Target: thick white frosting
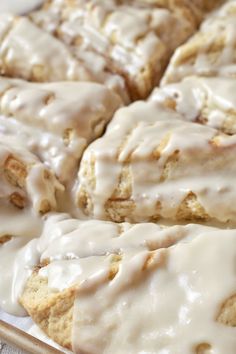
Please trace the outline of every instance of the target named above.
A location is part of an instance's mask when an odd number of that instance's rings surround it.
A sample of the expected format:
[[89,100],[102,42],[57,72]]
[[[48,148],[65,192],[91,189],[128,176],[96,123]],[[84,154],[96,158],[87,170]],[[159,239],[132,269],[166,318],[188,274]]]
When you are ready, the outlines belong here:
[[224,5],[212,13],[207,18],[202,24],[199,31],[186,43],[177,48],[162,79],[161,84],[165,85],[170,82],[176,82],[181,81],[182,78],[193,75],[206,76],[211,76],[230,77],[235,78],[236,73],[235,50],[236,16],[235,8],[236,9],[235,1],[226,1],[225,5]]
[[79,161],[83,151],[87,144],[101,135],[106,125],[111,118],[115,110],[121,105],[121,101],[117,95],[102,85],[94,83],[78,82],[63,82],[42,84],[36,83],[30,83],[19,80],[1,78],[0,83],[0,112],[2,116],[0,116],[1,125],[0,130],[0,136],[4,136],[13,140],[15,145],[24,143],[27,149],[39,156],[56,174],[63,183],[67,183],[71,181],[77,170]]
[[[107,354],[134,353],[182,354],[194,351],[200,343],[209,343],[212,354],[235,354],[236,342],[235,328],[217,323],[216,318],[224,301],[236,293],[235,281],[236,231],[191,224],[166,227],[154,223],[122,224],[95,220],[83,221],[62,213],[40,216],[42,202],[48,201],[51,208],[76,214],[70,195],[85,187],[94,204],[93,217],[106,218],[104,205],[113,193],[123,167],[129,165],[132,178],[132,199],[136,204],[134,215],[126,217],[135,220],[147,220],[153,215],[157,202],[162,201],[162,218],[170,219],[174,217],[179,205],[190,191],[194,193],[210,217],[224,223],[236,220],[235,153],[236,138],[218,134],[214,128],[221,129],[228,113],[236,108],[233,80],[189,78],[179,85],[171,85],[155,92],[149,103],[140,102],[119,111],[109,126],[105,136],[90,146],[84,155],[78,183],[72,188],[80,159],[86,146],[102,134],[104,128],[121,102],[117,96],[99,84],[62,82],[39,84],[1,78],[0,86],[0,238],[7,236],[5,244],[0,244],[0,308],[16,315],[26,315],[18,300],[35,266],[46,260],[50,263],[39,271],[40,276],[47,277],[49,288],[56,292],[76,285],[78,292],[74,307],[72,342],[75,353]],[[167,58],[176,46],[192,32],[192,24],[169,10],[141,7],[122,5],[116,1],[81,1],[82,11],[63,12],[63,22],[56,11],[43,20],[44,10],[31,18],[47,30],[42,30],[27,18],[14,16],[26,14],[42,4],[43,0],[23,1],[3,0],[0,4],[0,69],[3,74],[40,81],[80,80],[102,82],[119,93],[125,101],[129,100],[124,81],[120,75],[112,74],[108,69],[104,52],[134,80],[145,68]],[[235,18],[226,7],[217,15],[219,19],[209,19],[202,27],[203,31],[224,29],[226,33],[226,45],[217,64],[212,67],[203,53],[198,56],[194,69],[198,73],[213,72],[220,76],[231,76],[234,72],[233,54],[235,26]],[[4,164],[8,155],[23,159],[27,167],[27,176],[23,190],[17,186],[12,186],[6,177]],[[159,183],[167,158],[177,151],[180,155],[181,162],[167,182]],[[206,99],[211,109],[206,128],[194,124],[202,110]],[[9,203],[9,197],[16,192],[28,200],[22,211]],[[158,160],[149,159],[152,153],[169,133],[170,137]],[[176,113],[161,108],[162,101],[169,97],[176,98]],[[91,180],[85,168],[94,160],[95,187],[91,188]],[[111,265],[117,256],[118,273],[111,280]],[[57,34],[69,47],[51,35],[56,30]],[[162,70],[157,64],[155,74]],[[146,263],[152,254],[152,263]],[[187,67],[185,73],[191,72],[191,68]],[[218,146],[214,145],[216,135]],[[67,186],[67,192],[60,182]]]
[[195,122],[199,122],[229,133],[233,135],[236,131],[236,97],[235,90],[236,88],[235,79],[231,78],[215,77],[206,78],[194,76],[192,77],[187,77],[179,83],[171,84],[155,89],[151,95],[150,100],[154,100],[165,106],[172,103],[172,108],[179,113],[184,119]]
[[[81,283],[74,309],[73,348],[76,353],[85,352],[94,353],[122,353],[126,352],[145,353],[159,353],[178,354],[194,352],[200,343],[208,343],[211,347],[211,352],[215,354],[224,352],[234,354],[236,345],[236,328],[216,323],[216,318],[224,301],[236,292],[235,263],[236,250],[235,245],[235,231],[215,232],[200,235],[190,242],[171,247],[166,251],[157,252],[154,257],[150,272],[144,270],[144,266],[148,256],[146,251],[134,255],[124,254],[116,277],[108,282],[107,278],[109,266],[103,259],[89,259],[89,269],[91,269],[91,262],[94,261],[94,273],[92,274],[85,269],[78,277]],[[223,255],[224,261],[219,263],[219,254]]]
[[124,74],[130,90],[131,95],[135,96],[137,90],[142,98],[146,95],[158,81],[166,63],[173,50],[193,33],[195,28],[195,21],[185,16],[180,17],[177,4],[175,12],[168,9],[168,5],[159,7],[146,2],[141,4],[135,0],[131,2],[86,0],[79,1],[79,6],[69,2],[65,4],[54,0],[49,8],[39,10],[30,15],[33,21],[50,33],[56,33],[65,43],[69,44],[77,58],[84,62],[86,66],[92,67],[93,72],[102,74],[105,83],[110,84],[110,78],[103,74],[108,71]]

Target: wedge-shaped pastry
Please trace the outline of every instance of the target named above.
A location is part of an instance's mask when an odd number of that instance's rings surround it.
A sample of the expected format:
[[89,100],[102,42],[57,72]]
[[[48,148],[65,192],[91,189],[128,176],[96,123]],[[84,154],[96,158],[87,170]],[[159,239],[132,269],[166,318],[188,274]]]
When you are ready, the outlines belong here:
[[72,219],[68,214],[58,213],[45,215],[45,220],[44,228],[38,243],[37,248],[41,256],[39,261],[43,263],[60,259],[72,259],[111,254],[119,254],[129,250],[155,250],[161,248],[166,248],[181,240],[186,239],[193,238],[202,231],[209,232],[214,228],[200,225],[190,224],[183,226],[178,225],[169,227],[152,223],[142,223],[138,224],[122,223],[114,223],[109,221],[91,220],[84,220]]
[[[177,244],[169,248],[154,251],[140,250],[127,251],[118,255],[94,256],[71,260],[56,260],[46,265],[41,264],[30,277],[21,297],[21,302],[37,324],[54,340],[63,346],[72,349],[76,353],[106,354],[110,353],[151,352],[186,353],[202,354],[210,350],[234,354],[236,345],[235,310],[235,296],[236,292],[234,267],[236,253],[235,230],[217,230],[204,233],[204,227],[192,241]],[[224,258],[224,262],[219,262],[220,253]]]
[[91,61],[95,71],[101,71],[101,68],[107,67],[108,71],[121,74],[125,79],[131,99],[144,98],[158,82],[173,50],[190,36],[196,29],[198,22],[198,17],[190,6],[185,2],[172,2],[156,4],[141,3],[137,1],[119,1],[115,0],[105,1],[90,0],[77,2],[64,1],[60,2],[54,1],[48,1],[41,10],[31,14],[30,17],[36,24],[53,33],[70,46],[75,54],[80,60]]
[[80,167],[79,176],[79,185],[76,198],[78,205],[89,216],[117,221],[130,220],[137,222],[163,218],[177,221],[186,220],[194,221],[215,219],[222,222],[236,222],[236,208],[233,201],[236,193],[234,180],[236,173],[235,157],[236,147],[236,137],[223,134],[212,128],[189,122],[183,121],[183,117],[173,111],[161,108],[158,102],[144,102],[140,101],[117,111],[104,136],[90,145],[84,153]]
[[[35,266],[41,265],[52,264],[56,261],[59,276],[61,275],[60,270],[60,264],[72,266],[71,270],[75,269],[75,274],[71,273],[71,279],[77,277],[76,268],[76,259],[88,257],[96,257],[113,254],[119,259],[119,254],[126,252],[139,252],[145,250],[154,250],[168,247],[180,241],[184,241],[193,238],[201,232],[211,232],[214,228],[194,225],[166,227],[152,223],[135,224],[123,223],[118,224],[111,222],[94,220],[84,221],[73,219],[67,214],[58,213],[48,214],[43,217],[44,226],[40,225],[40,220],[21,218],[22,222],[18,222],[18,228],[13,226],[2,218],[2,213],[0,213],[0,242],[3,234],[0,244],[0,272],[4,274],[4,269],[8,268],[8,272],[2,276],[2,284],[5,286],[0,287],[0,305],[7,311],[17,315],[24,313],[24,309],[20,305],[18,300],[27,279],[31,274]],[[67,287],[68,279],[61,286]],[[7,235],[12,235],[12,237],[7,237]]]
[[236,1],[229,1],[216,12],[215,12],[203,22],[199,31],[183,45],[178,48],[174,54],[166,71],[162,79],[162,85],[173,82],[178,82],[184,77],[192,75],[208,76],[217,76],[236,77],[236,61],[235,57],[236,46],[234,38],[236,31]]
[[9,203],[13,204],[16,208],[23,209],[30,205],[38,213],[43,214],[57,208],[56,193],[57,190],[63,190],[62,186],[58,181],[55,176],[45,165],[40,162],[36,156],[30,153],[21,146],[16,144],[16,140],[3,139],[1,136],[0,145],[0,149],[1,153],[0,158],[0,165],[1,191],[0,195],[1,203],[7,204]]
[[2,132],[5,135],[17,135],[27,147],[30,150],[38,156],[53,169],[62,182],[66,182],[71,179],[77,170],[79,161],[85,147],[92,141],[102,134],[106,125],[113,115],[115,111],[121,104],[120,97],[102,85],[94,83],[68,82],[49,83],[45,84],[39,83],[30,83],[19,80],[0,78],[0,108]]
[[185,120],[196,122],[213,127],[228,134],[236,134],[236,83],[235,79],[229,78],[209,78],[187,77],[179,83],[171,84],[155,89],[152,94],[150,99],[158,102],[163,106],[181,114]]
[[61,81],[65,80],[78,81],[98,81],[93,76],[78,59],[74,58],[68,48],[61,42],[49,34],[38,27],[27,18],[1,14],[0,17],[0,71],[2,75],[22,78],[31,81],[43,82],[48,81]]
[[[19,221],[11,211],[11,216],[18,221],[15,226],[6,219],[1,209],[0,218],[0,270],[1,274],[0,301],[0,305],[5,311],[10,312],[15,315],[25,315],[25,311],[19,303],[18,300],[26,282],[35,266],[57,262],[59,277],[61,274],[60,269],[60,263],[75,269],[75,274],[71,273],[71,277],[75,279],[77,275],[76,263],[79,258],[101,256],[108,254],[116,254],[117,259],[119,259],[119,254],[129,250],[141,251],[146,250],[153,250],[170,246],[179,241],[194,237],[201,231],[210,232],[213,228],[194,225],[182,226],[175,226],[169,228],[150,223],[138,224],[137,225],[128,223],[118,224],[110,222],[93,220],[87,221],[72,219],[69,215],[60,213],[56,214],[48,214],[43,217],[44,221],[44,227],[42,230],[42,220],[37,220],[31,216],[25,215]],[[62,284],[66,289],[68,280],[64,279],[67,283]],[[8,272],[3,271],[8,268]]]

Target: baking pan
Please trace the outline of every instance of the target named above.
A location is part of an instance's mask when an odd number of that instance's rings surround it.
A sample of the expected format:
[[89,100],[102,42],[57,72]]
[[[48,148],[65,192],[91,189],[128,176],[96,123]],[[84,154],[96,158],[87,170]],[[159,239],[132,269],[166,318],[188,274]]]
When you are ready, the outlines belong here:
[[0,321],[0,339],[5,342],[14,347],[22,350],[28,354],[64,354],[63,352],[34,337],[27,333],[1,320]]

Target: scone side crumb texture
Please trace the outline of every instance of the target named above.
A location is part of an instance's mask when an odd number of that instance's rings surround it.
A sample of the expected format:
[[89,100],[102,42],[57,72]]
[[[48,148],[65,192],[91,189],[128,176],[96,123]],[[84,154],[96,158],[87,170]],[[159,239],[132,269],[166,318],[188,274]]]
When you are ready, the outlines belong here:
[[[38,272],[41,266],[38,266],[28,280],[19,301],[26,310],[36,324],[52,339],[60,345],[72,350],[72,336],[73,312],[74,304],[77,296],[78,296],[80,284],[76,284],[60,292],[54,290],[49,287],[47,278],[39,275]],[[146,258],[143,268],[143,272],[147,273],[165,264],[165,253],[161,251],[157,261],[153,262],[154,254],[153,250]],[[114,254],[111,258],[110,268],[107,274],[106,283],[112,281],[118,272],[120,262],[122,262],[122,257]]]
[[71,336],[72,328],[73,307],[76,295],[77,287],[72,287],[61,292],[62,293],[53,291],[48,287],[46,278],[38,276],[37,272],[34,272],[29,279],[23,293],[20,299],[20,303],[24,306],[28,313],[36,324],[52,339],[59,344],[64,347],[72,350]]
[[29,81],[44,82],[69,80],[70,81],[94,81],[90,74],[78,60],[74,58],[67,47],[61,42],[35,25],[28,19],[24,17],[20,17],[9,15],[0,15],[1,28],[0,37],[0,70],[2,75],[21,78]]

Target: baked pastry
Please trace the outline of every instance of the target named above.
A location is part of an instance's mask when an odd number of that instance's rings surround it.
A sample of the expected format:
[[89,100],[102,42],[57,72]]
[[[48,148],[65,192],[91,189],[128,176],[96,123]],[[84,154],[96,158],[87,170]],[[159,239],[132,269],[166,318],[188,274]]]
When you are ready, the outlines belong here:
[[[118,75],[110,73],[102,69],[102,63],[95,57],[89,61],[89,53],[85,54],[87,61],[82,58],[76,58],[66,45],[45,31],[41,29],[26,17],[21,17],[4,14],[0,14],[0,71],[1,75],[24,79],[29,81],[42,82],[75,81],[86,81],[102,83],[117,92],[125,102],[129,101],[128,95],[123,78]],[[96,71],[93,67],[97,61]]]
[[[115,353],[137,351],[155,352],[163,350],[184,353],[191,352],[201,354],[211,349],[234,354],[236,342],[235,331],[236,315],[235,311],[236,297],[234,262],[236,254],[235,241],[235,230],[213,230],[198,226],[198,236],[193,237],[191,241],[185,241],[171,247],[152,251],[136,249],[124,250],[119,255],[113,253],[103,256],[90,256],[72,259],[58,258],[38,266],[27,282],[20,301],[37,324],[52,338],[58,343],[76,353]],[[219,254],[223,254],[225,260],[221,266],[219,263]],[[214,297],[209,296],[209,292],[214,291]],[[144,235],[148,235],[148,223]],[[143,231],[142,224],[135,229],[137,233],[140,226]],[[187,228],[180,225],[178,230]],[[66,234],[63,241],[66,242]]]
[[80,166],[77,199],[78,206],[90,217],[106,219],[119,222],[124,220],[135,222],[159,220],[161,218],[178,221],[204,221],[214,219],[223,222],[236,222],[235,210],[233,201],[235,193],[234,185],[235,167],[235,136],[228,136],[212,128],[185,121],[182,116],[170,110],[162,108],[157,102],[145,102],[139,101],[126,108],[121,108],[115,115],[104,136],[90,145],[84,153]]
[[235,20],[236,16],[236,1],[229,1],[217,11],[212,14],[203,22],[199,31],[184,44],[178,48],[174,54],[162,79],[161,85],[169,83],[181,81],[182,78],[192,75],[207,76],[223,76],[235,78],[236,74],[235,49],[235,41],[233,40],[236,30]]
[[27,207],[32,207],[35,212],[42,214],[57,208],[56,193],[59,190],[63,190],[64,188],[58,181],[53,173],[40,162],[36,156],[30,153],[20,145],[19,141],[15,139],[10,140],[9,138],[5,139],[1,136],[0,141],[0,177],[1,191],[0,196],[1,204],[13,204],[16,208],[23,209]]
[[[13,211],[8,209],[8,213],[17,222],[15,227],[7,215],[1,208],[0,204],[0,261],[1,284],[5,285],[0,287],[0,305],[4,310],[13,314],[21,316],[26,315],[25,311],[18,301],[20,293],[22,292],[26,281],[31,274],[34,267],[41,263],[46,264],[50,260],[62,259],[64,260],[72,260],[72,268],[74,260],[80,257],[88,257],[92,255],[101,256],[109,253],[114,253],[119,254],[121,251],[134,249],[138,251],[146,249],[151,250],[163,247],[168,247],[179,240],[196,235],[199,231],[199,227],[194,225],[190,225],[183,227],[176,226],[169,229],[159,225],[149,223],[133,225],[127,223],[121,224],[94,220],[84,221],[73,219],[67,214],[60,213],[54,214],[47,214],[40,218],[35,218],[33,214],[25,213],[21,213],[16,216]],[[67,266],[70,262],[66,262],[65,272],[68,273]]]
[[[6,6],[0,4],[0,64],[0,309],[17,316],[30,315],[35,323],[53,340],[76,353],[103,354],[137,353],[202,354],[219,353],[236,354],[236,285],[235,281],[236,233],[236,186],[236,144],[234,62],[236,1],[229,1],[217,10],[221,0],[48,0],[36,11],[30,11],[42,1],[37,0],[28,5],[10,3],[15,14],[4,14]],[[147,101],[139,101],[127,107],[120,108],[133,100],[146,98],[159,82],[174,51],[182,43],[186,43],[175,52],[160,88],[155,89]],[[187,38],[194,34],[205,17],[200,30],[187,42]]]
[[102,134],[108,121],[112,118],[114,112],[121,104],[120,97],[102,85],[94,83],[78,82],[36,83],[29,83],[25,81],[10,79],[0,78],[0,115],[1,129],[0,134],[11,136],[18,135],[19,139],[25,144],[27,149],[39,156],[46,164],[50,166],[62,183],[70,182],[77,171],[80,158],[85,147],[92,141]]
[[[121,1],[116,0],[106,1],[95,0],[74,2],[64,0],[60,2],[56,1],[47,1],[42,9],[29,15],[32,21],[58,37],[71,48],[75,56],[81,60],[91,61],[95,71],[101,71],[105,66],[109,72],[118,73],[124,77],[131,98],[134,99],[146,97],[159,80],[168,61],[174,49],[196,31],[199,20],[198,16],[187,2],[170,1],[165,4],[161,1],[151,5],[146,2],[132,1]],[[178,36],[174,35],[178,32]]]
[[0,71],[2,75],[22,78],[31,81],[43,82],[48,81],[53,81],[74,80],[95,81],[85,67],[75,59],[65,45],[36,26],[27,18],[1,14],[0,17]]
[[166,85],[161,88],[156,88],[151,95],[150,100],[155,100],[163,106],[181,114],[185,120],[191,121],[210,126],[215,128],[227,134],[236,134],[236,97],[235,93],[236,87],[235,79],[231,78],[211,77],[213,78],[193,77],[187,77],[178,83]]

